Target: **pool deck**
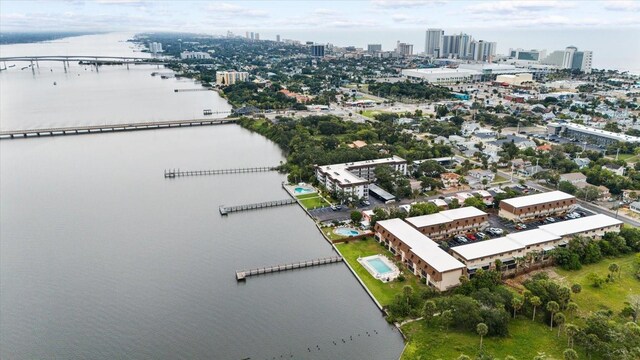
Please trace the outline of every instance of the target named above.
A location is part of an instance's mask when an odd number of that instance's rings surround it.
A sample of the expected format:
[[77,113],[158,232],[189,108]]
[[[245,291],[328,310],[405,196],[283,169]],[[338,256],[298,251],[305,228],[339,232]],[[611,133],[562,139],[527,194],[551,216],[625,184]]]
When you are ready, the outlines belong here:
[[[398,267],[384,255],[378,254],[377,255],[373,255],[362,258],[358,258],[357,260],[374,278],[379,280],[385,283],[396,279],[400,275],[400,271]],[[381,274],[371,263],[370,265],[369,261],[369,260],[378,259],[386,266],[391,270],[387,273]]]

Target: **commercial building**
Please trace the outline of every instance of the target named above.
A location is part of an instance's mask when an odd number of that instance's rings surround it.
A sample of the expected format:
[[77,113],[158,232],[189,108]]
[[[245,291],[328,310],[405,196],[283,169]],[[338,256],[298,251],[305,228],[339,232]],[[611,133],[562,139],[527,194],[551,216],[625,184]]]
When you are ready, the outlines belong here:
[[578,140],[601,145],[608,145],[620,142],[627,142],[640,143],[640,137],[637,137],[603,130],[594,128],[579,124],[569,123],[550,123],[547,127],[548,134],[553,135],[559,135],[568,138],[574,138]]
[[477,269],[481,268],[486,270],[493,267],[496,260],[500,260],[507,269],[512,269],[516,267],[517,258],[522,258],[530,254],[535,253],[543,256],[548,252],[556,248],[566,246],[573,236],[583,236],[595,239],[601,239],[607,232],[619,232],[622,225],[621,221],[602,214],[585,217],[542,226],[536,229],[513,233],[502,237],[455,247],[451,249],[452,255],[466,266],[469,274],[473,274]]
[[249,76],[248,72],[228,71],[216,71],[216,84],[223,86],[236,84],[234,83],[242,81],[247,81]]
[[392,219],[377,222],[374,228],[376,239],[386,246],[391,252],[400,257],[402,262],[417,276],[425,278],[428,284],[441,291],[446,290],[459,285],[461,276],[465,274],[465,265],[442,249],[428,237],[424,235],[400,219]]
[[499,203],[499,216],[510,220],[523,221],[536,218],[551,216],[567,212],[576,204],[576,198],[572,195],[559,191],[553,191],[503,200]]
[[382,51],[382,45],[380,44],[368,44],[367,47],[367,52],[370,53],[377,53]]
[[434,239],[444,239],[459,234],[474,231],[487,225],[489,217],[486,213],[474,207],[464,207],[455,209],[447,210],[438,213],[408,218],[404,220],[422,233]]
[[438,58],[442,56],[443,43],[444,31],[441,29],[432,28],[426,30],[425,47],[425,54],[430,57],[434,58]]
[[183,51],[180,55],[181,59],[210,59],[211,57],[209,53],[203,52],[199,52]]
[[563,56],[562,68],[565,69],[579,70],[586,73],[590,73],[592,65],[592,59],[593,55],[591,51],[578,51],[578,47],[570,46],[565,49]]
[[312,45],[310,46],[311,56],[316,57],[324,57],[325,55],[325,46],[323,45]]
[[546,57],[546,50],[538,50],[534,49],[530,50],[526,50],[519,48],[515,49],[509,49],[509,57],[517,60],[534,61],[540,61]]
[[320,183],[326,187],[329,191],[344,193],[346,195],[363,199],[369,199],[369,184],[375,180],[375,169],[379,166],[389,166],[394,170],[406,175],[407,173],[407,161],[397,156],[380,159],[338,164],[320,166],[316,166],[316,177]]
[[477,71],[462,69],[438,68],[429,68],[427,69],[403,69],[401,72],[403,76],[407,77],[409,80],[424,81],[435,84],[450,84],[458,82],[466,82],[478,80],[480,79],[480,75]]
[[519,86],[523,85],[525,83],[529,83],[533,82],[533,75],[530,73],[521,73],[517,74],[497,75],[496,78],[496,82],[510,85]]

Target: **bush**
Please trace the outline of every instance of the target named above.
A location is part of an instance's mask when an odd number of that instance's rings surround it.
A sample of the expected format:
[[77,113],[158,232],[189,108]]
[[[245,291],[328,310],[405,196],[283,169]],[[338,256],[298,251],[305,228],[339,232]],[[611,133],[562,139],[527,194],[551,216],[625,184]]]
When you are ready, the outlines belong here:
[[404,277],[405,276],[401,274],[395,279],[399,282],[403,282],[407,279]]
[[595,273],[590,273],[587,277],[591,283],[592,286],[598,288],[600,288],[606,281],[606,279],[599,275]]

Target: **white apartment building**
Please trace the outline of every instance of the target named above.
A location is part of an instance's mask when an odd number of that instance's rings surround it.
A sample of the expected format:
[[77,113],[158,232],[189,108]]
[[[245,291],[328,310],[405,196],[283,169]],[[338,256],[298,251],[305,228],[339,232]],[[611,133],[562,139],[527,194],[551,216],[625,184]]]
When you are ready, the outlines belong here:
[[379,166],[390,166],[393,170],[405,175],[407,174],[407,161],[395,155],[389,158],[378,159],[347,163],[320,166],[316,166],[316,177],[320,184],[324,185],[330,191],[342,192],[346,195],[364,199],[369,199],[369,184],[375,181],[375,169]]
[[216,84],[225,86],[226,85],[232,85],[238,82],[243,81],[247,81],[249,76],[249,72],[226,71],[216,71]]
[[478,71],[462,69],[438,68],[427,68],[425,69],[403,69],[401,72],[403,76],[410,80],[424,81],[435,84],[450,84],[458,82],[467,82],[481,79],[481,75]]
[[182,60],[183,59],[210,59],[211,57],[209,53],[205,52],[201,52],[183,51],[180,55]]

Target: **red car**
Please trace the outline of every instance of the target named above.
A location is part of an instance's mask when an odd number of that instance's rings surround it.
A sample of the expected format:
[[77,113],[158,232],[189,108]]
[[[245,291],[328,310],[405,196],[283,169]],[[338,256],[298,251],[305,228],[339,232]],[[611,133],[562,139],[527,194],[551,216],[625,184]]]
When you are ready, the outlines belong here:
[[476,241],[477,239],[475,235],[470,233],[465,235],[470,241]]

